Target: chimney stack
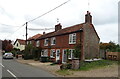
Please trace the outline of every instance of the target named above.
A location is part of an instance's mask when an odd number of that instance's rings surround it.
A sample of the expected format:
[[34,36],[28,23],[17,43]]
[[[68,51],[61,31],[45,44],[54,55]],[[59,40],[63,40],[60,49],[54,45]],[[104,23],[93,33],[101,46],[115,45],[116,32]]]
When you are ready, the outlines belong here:
[[87,14],[85,16],[85,23],[89,23],[92,24],[92,17],[89,11],[87,11]]
[[62,27],[60,23],[56,25],[55,26],[55,32],[61,29],[62,29]]
[[45,33],[46,32],[43,32],[43,36]]

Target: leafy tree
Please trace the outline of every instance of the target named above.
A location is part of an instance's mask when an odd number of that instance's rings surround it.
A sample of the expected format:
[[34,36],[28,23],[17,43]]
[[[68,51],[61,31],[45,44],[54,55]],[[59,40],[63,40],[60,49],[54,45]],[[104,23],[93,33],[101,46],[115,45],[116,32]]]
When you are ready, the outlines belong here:
[[74,48],[75,50],[73,52],[74,57],[77,58],[81,59],[81,44],[79,43],[77,44],[76,44]]
[[2,41],[2,50],[5,50],[5,52],[9,52],[12,51],[13,47],[11,43],[11,40],[6,40]]
[[24,55],[25,59],[32,59],[30,58],[34,59],[33,58],[36,60],[40,60],[39,59],[41,55],[42,48],[40,47],[38,47],[38,48],[32,45],[33,44],[28,44],[26,47],[24,52],[26,53]]
[[100,45],[100,49],[104,50],[105,52],[106,50],[112,52],[116,52],[120,51],[120,47],[119,44],[115,44],[115,43],[111,41],[108,43],[102,43],[101,41]]
[[7,44],[6,48],[5,49],[6,52],[9,52],[13,50],[13,48],[12,44]]
[[32,52],[33,52],[34,61],[35,60],[39,60],[39,59],[41,55],[42,48],[40,47],[34,47]]

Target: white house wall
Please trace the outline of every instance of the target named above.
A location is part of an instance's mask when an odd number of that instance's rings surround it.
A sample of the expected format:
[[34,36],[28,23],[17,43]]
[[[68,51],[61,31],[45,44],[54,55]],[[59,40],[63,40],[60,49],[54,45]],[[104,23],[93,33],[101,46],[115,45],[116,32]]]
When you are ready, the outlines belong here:
[[[17,40],[14,46],[14,48],[20,49],[20,51],[21,51],[25,49],[25,45],[20,45],[20,44]],[[17,45],[18,43],[18,47]]]

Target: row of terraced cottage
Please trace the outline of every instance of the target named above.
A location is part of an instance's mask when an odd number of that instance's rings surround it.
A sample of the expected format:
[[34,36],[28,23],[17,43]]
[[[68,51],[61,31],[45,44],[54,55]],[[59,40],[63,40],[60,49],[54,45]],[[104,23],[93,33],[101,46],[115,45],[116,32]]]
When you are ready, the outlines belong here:
[[[87,11],[87,14],[85,16],[85,22],[80,24],[74,25],[70,27],[64,28],[62,30],[62,25],[60,23],[56,25],[55,26],[55,31],[49,33],[45,33],[44,31],[43,35],[39,34],[36,35],[28,39],[27,42],[30,42],[28,43],[32,44],[37,47],[41,47],[42,48],[41,57],[45,56],[46,57],[50,57],[50,60],[55,61],[53,62],[59,61],[63,63],[66,62],[66,57],[67,53],[66,50],[69,49],[70,51],[69,57],[67,58],[72,59],[74,57],[73,54],[73,52],[75,45],[80,43],[81,45],[80,49],[81,51],[81,60],[83,60],[87,58],[92,58],[99,57],[99,43],[100,39],[95,29],[93,24],[92,23],[92,17],[89,11]],[[17,39],[16,42],[14,44],[16,47]]]

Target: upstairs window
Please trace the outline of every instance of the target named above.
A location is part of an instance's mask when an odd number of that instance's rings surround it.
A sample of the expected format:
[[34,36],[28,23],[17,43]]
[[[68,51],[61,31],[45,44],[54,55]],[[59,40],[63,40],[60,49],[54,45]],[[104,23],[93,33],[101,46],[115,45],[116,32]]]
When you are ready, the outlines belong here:
[[40,45],[40,41],[38,39],[36,42],[36,47],[39,47]]
[[47,37],[44,41],[44,46],[48,46],[48,39]]
[[51,49],[50,56],[51,58],[55,58],[55,49]]
[[76,44],[76,33],[72,33],[74,34],[69,34],[69,44]]
[[57,38],[53,37],[51,39],[51,45],[55,45],[56,43],[56,39]]

